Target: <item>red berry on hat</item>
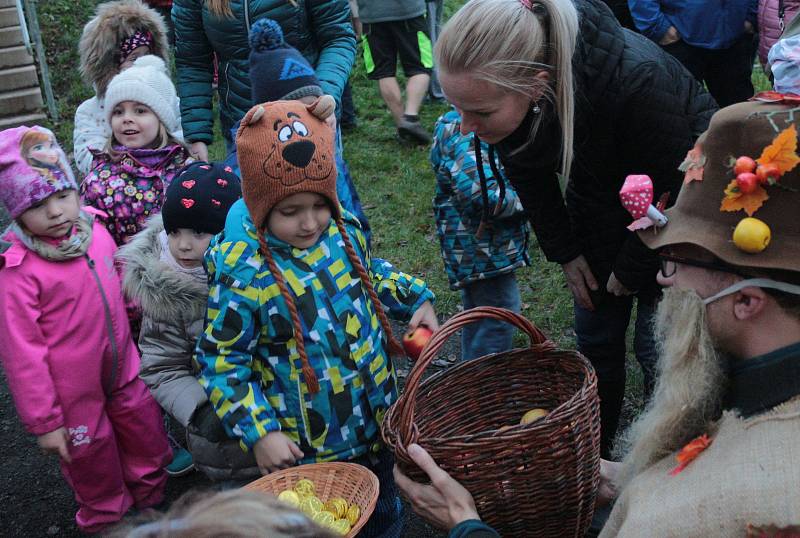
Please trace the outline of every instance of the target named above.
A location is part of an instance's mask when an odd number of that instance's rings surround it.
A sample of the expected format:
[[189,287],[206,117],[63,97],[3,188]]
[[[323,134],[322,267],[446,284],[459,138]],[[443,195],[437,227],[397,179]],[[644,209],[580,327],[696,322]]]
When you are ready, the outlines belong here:
[[748,172],[738,174],[736,180],[738,189],[742,194],[747,194],[751,193],[755,191],[759,184],[758,180],[755,174]]
[[742,156],[735,160],[734,170],[734,174],[737,176],[743,173],[748,172],[752,172],[756,170],[756,162],[751,158],[747,156]]

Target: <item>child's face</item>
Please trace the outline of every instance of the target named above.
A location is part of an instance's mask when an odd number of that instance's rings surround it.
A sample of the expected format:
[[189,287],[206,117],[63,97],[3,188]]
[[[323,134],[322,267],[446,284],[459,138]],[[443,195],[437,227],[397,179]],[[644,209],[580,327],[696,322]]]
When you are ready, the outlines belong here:
[[59,154],[57,150],[57,146],[53,140],[49,140],[42,142],[40,142],[32,146],[28,152],[28,159],[34,159],[39,162],[47,164],[54,165],[59,161]]
[[160,128],[160,121],[157,115],[146,105],[132,101],[124,101],[114,107],[111,117],[111,126],[114,137],[119,144],[132,149],[146,148],[152,146],[158,137]]
[[55,193],[44,200],[34,205],[19,216],[20,224],[30,235],[54,238],[61,238],[68,234],[78,219],[80,208],[77,191],[70,189]]
[[179,228],[168,235],[168,244],[170,252],[175,260],[183,267],[188,268],[193,268],[200,267],[205,253],[213,236],[212,234],[206,233],[184,228]]
[[325,197],[315,193],[304,192],[291,195],[283,199],[273,208],[268,217],[267,224],[269,232],[277,238],[291,245],[296,248],[305,249],[314,245],[329,225],[332,213]]
[[120,64],[120,72],[125,70],[132,66],[136,60],[140,57],[150,54],[150,49],[147,45],[143,45],[133,50]]

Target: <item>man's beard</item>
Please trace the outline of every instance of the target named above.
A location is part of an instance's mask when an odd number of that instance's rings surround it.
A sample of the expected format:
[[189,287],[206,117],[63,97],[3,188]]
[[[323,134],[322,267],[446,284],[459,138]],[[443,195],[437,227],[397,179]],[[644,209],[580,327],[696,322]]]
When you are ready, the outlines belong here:
[[657,382],[652,399],[641,415],[620,438],[617,451],[624,456],[623,465],[616,486],[620,490],[638,474],[654,463],[671,454],[699,435],[709,433],[715,419],[719,416],[725,381],[722,360],[715,349],[706,318],[706,307],[696,292],[669,288],[658,306],[654,320],[659,357]]

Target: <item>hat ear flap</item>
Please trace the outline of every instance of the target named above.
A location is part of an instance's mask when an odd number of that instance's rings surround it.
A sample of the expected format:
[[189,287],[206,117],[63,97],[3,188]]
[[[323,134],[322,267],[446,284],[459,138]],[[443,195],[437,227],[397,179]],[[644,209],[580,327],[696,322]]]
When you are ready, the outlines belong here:
[[325,94],[318,98],[312,103],[306,106],[307,110],[317,118],[323,121],[334,113],[336,104],[333,96]]

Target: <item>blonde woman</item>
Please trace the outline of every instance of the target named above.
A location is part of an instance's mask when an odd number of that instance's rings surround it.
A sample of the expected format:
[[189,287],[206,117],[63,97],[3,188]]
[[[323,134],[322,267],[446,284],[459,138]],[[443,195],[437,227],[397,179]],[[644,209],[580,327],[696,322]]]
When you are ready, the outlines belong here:
[[651,386],[654,353],[649,322],[658,288],[655,280],[659,262],[626,227],[632,220],[618,201],[618,192],[627,174],[648,174],[655,183],[656,198],[668,191],[675,200],[683,175],[676,169],[717,108],[712,98],[679,63],[648,40],[621,27],[607,6],[598,0],[471,0],[452,17],[441,33],[434,52],[444,93],[462,115],[462,133],[473,132],[497,153],[530,218],[540,246],[549,261],[561,264],[575,303],[575,326],[578,347],[593,363],[599,376],[604,456],[608,456],[617,425],[625,388],[625,336],[635,296],[639,298],[634,351],[645,372],[646,391]]

